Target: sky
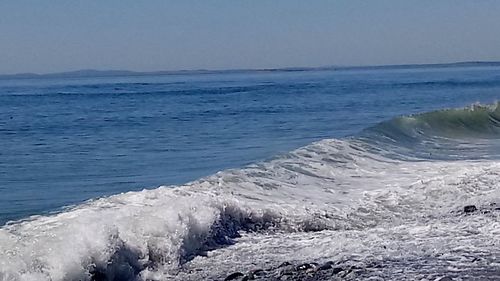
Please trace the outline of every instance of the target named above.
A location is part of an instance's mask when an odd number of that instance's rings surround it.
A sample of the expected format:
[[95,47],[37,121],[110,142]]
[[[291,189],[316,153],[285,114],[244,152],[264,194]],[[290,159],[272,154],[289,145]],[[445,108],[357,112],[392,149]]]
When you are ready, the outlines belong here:
[[268,68],[344,65],[375,65],[472,61],[500,61],[500,1],[492,0],[391,0],[366,1],[349,0],[121,0],[0,0],[0,74],[22,73],[27,72],[46,73],[84,69],[114,69],[144,71],[162,70]]

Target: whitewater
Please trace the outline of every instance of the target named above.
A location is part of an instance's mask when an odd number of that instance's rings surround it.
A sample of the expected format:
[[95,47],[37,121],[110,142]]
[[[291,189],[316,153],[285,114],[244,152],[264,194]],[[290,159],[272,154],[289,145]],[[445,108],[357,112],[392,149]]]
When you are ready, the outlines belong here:
[[[270,159],[236,169],[227,169],[180,186],[162,186],[155,189],[129,192],[91,200],[50,215],[38,215],[8,223],[0,229],[0,280],[222,280],[233,272],[247,272],[258,269],[278,268],[283,262],[299,263],[332,261],[340,266],[356,268],[343,279],[404,280],[435,280],[447,276],[461,280],[496,280],[500,277],[499,246],[500,240],[499,208],[500,188],[500,107],[497,103],[490,105],[472,105],[466,108],[441,110],[397,117],[366,129],[351,137],[324,139]],[[474,212],[464,212],[464,207],[473,205],[478,209]]]

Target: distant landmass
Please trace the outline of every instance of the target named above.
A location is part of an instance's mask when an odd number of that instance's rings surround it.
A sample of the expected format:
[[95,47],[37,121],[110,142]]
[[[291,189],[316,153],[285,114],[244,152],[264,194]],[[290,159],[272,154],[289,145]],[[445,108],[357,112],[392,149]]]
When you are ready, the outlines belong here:
[[500,62],[496,61],[471,61],[469,62],[441,63],[437,64],[414,64],[392,65],[360,66],[336,66],[314,67],[300,67],[280,68],[258,69],[241,69],[219,70],[207,70],[203,69],[197,70],[154,71],[144,72],[121,70],[99,70],[87,69],[74,71],[54,73],[44,74],[28,73],[24,73],[0,75],[0,79],[24,79],[47,78],[74,78],[97,77],[137,76],[166,75],[193,74],[233,73],[256,72],[288,72],[309,71],[332,70],[353,70],[357,69],[361,70],[366,69],[400,69],[423,68],[465,67],[482,66],[500,66]]

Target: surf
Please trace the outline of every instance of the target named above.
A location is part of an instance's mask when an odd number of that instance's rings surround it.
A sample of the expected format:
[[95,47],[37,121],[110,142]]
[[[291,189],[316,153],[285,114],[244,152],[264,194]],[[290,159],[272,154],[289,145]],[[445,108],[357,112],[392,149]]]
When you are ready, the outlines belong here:
[[[499,164],[490,152],[497,151],[496,141],[500,136],[499,125],[500,109],[497,103],[491,105],[473,105],[468,108],[443,110],[394,118],[362,131],[357,135],[341,139],[325,139],[268,160],[238,169],[231,169],[179,186],[164,186],[151,190],[125,193],[93,200],[50,216],[34,216],[21,221],[11,222],[0,229],[0,280],[161,280],[167,278],[194,280],[202,275],[184,270],[196,265],[210,271],[206,263],[212,263],[213,272],[202,273],[212,277],[235,266],[251,268],[250,262],[232,263],[228,257],[238,252],[251,262],[252,254],[233,246],[252,248],[251,237],[258,237],[260,250],[269,251],[267,262],[278,263],[284,256],[278,249],[274,255],[272,244],[277,244],[294,259],[320,259],[327,255],[336,256],[342,249],[328,242],[333,236],[343,241],[351,241],[352,237],[376,240],[394,248],[398,242],[385,239],[399,235],[408,239],[404,232],[419,231],[426,223],[433,222],[437,229],[461,229],[449,213],[468,203],[485,204],[498,198]],[[307,245],[308,237],[322,241],[321,251],[315,253],[293,252],[298,240]],[[358,245],[346,252],[370,258],[374,254],[387,258],[379,249]],[[478,250],[499,230],[495,225],[484,230],[484,238],[477,246]],[[408,253],[403,249],[396,252],[400,257]],[[398,228],[392,232],[391,227],[395,222]],[[209,253],[220,253],[212,258],[208,257]],[[440,241],[429,240],[431,246]],[[365,237],[371,231],[375,237]]]

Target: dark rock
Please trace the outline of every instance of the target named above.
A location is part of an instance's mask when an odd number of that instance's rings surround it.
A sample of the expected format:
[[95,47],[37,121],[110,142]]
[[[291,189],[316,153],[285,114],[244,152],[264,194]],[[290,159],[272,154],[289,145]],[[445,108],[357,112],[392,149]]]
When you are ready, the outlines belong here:
[[464,213],[472,213],[476,211],[477,211],[477,207],[474,205],[468,205],[464,207]]
[[248,280],[248,276],[247,278],[243,273],[239,272],[235,272],[227,276],[224,280],[224,281],[237,280]]
[[332,269],[332,274],[337,274],[343,271],[343,268],[337,267],[336,267]]
[[334,266],[334,262],[330,261],[329,261],[325,263],[320,266],[319,266],[318,270],[326,270],[330,269]]

